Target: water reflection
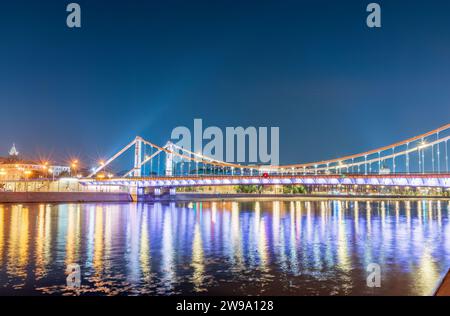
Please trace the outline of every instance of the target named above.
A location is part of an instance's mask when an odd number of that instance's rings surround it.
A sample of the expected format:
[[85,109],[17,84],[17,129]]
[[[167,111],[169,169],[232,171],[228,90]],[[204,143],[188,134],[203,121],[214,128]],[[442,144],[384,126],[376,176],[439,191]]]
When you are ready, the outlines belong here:
[[5,220],[5,213],[4,206],[2,205],[0,205],[0,266],[3,266],[3,258],[4,240]]
[[[35,242],[36,252],[36,259],[35,278],[38,280],[46,276],[48,267],[50,263],[51,259],[51,242],[52,238],[51,231],[51,210],[49,206],[39,205],[39,208],[37,218],[37,230]],[[1,254],[1,247],[0,252]]]
[[[331,201],[211,202],[195,202],[187,204],[103,204],[27,205],[0,205],[0,294],[114,294],[188,294],[198,292],[213,294],[286,294],[291,295],[314,294],[360,295],[369,294],[429,295],[442,275],[450,267],[450,203],[446,201],[357,201],[337,200]],[[71,263],[81,264],[83,288],[75,293],[65,290],[65,267]],[[382,288],[366,288],[367,265],[372,262],[380,264],[382,273]]]
[[29,255],[29,241],[28,234],[30,233],[29,226],[29,215],[28,208],[21,205],[12,207],[9,228],[9,234],[7,246],[7,259],[6,269],[10,280],[14,278],[14,288],[21,288],[24,284],[27,274],[27,267]]
[[194,270],[193,272],[192,281],[194,286],[194,290],[198,292],[203,290],[202,287],[204,276],[205,269],[204,264],[204,256],[203,251],[201,229],[200,224],[201,218],[201,214],[197,212],[195,222],[194,231],[194,235],[192,249],[192,266]]
[[140,232],[141,230],[140,243],[140,266],[142,273],[142,277],[145,282],[151,282],[151,245],[149,236],[148,225],[148,209],[145,209],[143,212]]
[[[165,290],[170,293],[173,288],[175,281],[176,274],[175,267],[175,252],[173,242],[173,236],[172,211],[172,207],[165,209],[164,211],[159,203],[155,205],[157,214],[162,214],[163,219],[162,238],[162,245],[161,250],[162,262],[161,266],[162,280],[162,287],[160,291],[161,295],[164,291]],[[195,209],[194,212],[198,212]]]

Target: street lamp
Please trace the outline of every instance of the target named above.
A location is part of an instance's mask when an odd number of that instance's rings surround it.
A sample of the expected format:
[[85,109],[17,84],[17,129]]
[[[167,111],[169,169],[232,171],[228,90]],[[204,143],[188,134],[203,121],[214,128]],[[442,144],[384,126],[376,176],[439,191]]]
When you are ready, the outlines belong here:
[[72,170],[73,170],[76,175],[76,172],[78,168],[78,160],[76,159],[74,160],[72,160],[71,165],[71,176],[73,175]]
[[24,170],[24,173],[27,180],[32,173],[32,171],[30,170]]
[[49,168],[48,171],[51,175],[52,173],[52,178],[53,182],[55,180],[54,176],[55,178],[54,171],[52,168]]
[[46,161],[45,160],[42,164],[42,168],[45,172],[45,175],[47,179],[48,177],[48,162]]

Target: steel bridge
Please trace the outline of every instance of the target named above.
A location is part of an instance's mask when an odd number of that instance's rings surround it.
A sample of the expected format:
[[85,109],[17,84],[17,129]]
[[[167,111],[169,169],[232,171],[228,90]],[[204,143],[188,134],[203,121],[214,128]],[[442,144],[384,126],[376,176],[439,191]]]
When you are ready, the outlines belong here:
[[[163,146],[159,146],[138,136],[113,156],[93,169],[89,177],[81,180],[86,185],[126,186],[137,189],[148,187],[155,188],[156,192],[162,188],[174,189],[178,187],[240,185],[252,184],[259,185],[288,185],[292,184],[313,185],[362,185],[385,186],[430,187],[450,188],[450,178],[448,154],[448,141],[450,137],[450,123],[429,132],[389,145],[360,153],[333,159],[299,164],[283,165],[246,165],[222,161],[194,152],[170,142]],[[120,176],[109,177],[102,173],[113,162],[134,147],[134,163],[132,169]]]

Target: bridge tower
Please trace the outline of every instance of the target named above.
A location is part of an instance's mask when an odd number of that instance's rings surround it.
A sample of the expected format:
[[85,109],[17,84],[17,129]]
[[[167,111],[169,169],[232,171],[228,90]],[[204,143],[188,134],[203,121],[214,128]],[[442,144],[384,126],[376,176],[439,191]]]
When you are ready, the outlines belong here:
[[134,167],[133,176],[136,177],[140,177],[141,175],[142,152],[142,138],[138,136],[137,136],[135,140],[135,148],[134,163]]
[[174,148],[173,143],[169,141],[166,145],[165,148],[171,152],[166,153],[165,170],[165,175],[168,176],[172,176],[173,174],[173,160],[174,156],[173,151],[174,153]]

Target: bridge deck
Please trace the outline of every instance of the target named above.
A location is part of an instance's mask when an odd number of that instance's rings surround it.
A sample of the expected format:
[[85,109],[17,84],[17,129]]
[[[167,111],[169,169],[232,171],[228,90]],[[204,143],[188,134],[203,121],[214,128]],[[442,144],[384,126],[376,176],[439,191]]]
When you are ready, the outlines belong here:
[[90,185],[112,185],[127,186],[150,187],[169,187],[192,186],[215,186],[238,185],[326,185],[364,185],[387,186],[437,187],[450,188],[450,174],[389,174],[385,175],[375,174],[363,175],[357,174],[322,174],[314,175],[310,174],[302,175],[286,175],[252,176],[247,175],[241,176],[237,175],[229,176],[213,176],[205,175],[176,177],[178,176],[118,178],[88,179],[82,179],[81,182]]
[[140,180],[169,180],[200,179],[219,179],[228,178],[243,179],[266,178],[268,179],[273,178],[309,178],[313,177],[328,178],[450,178],[450,173],[412,173],[380,174],[375,174],[307,174],[294,174],[272,175],[265,177],[261,175],[205,175],[173,176],[164,176],[142,177],[119,178],[117,179]]

